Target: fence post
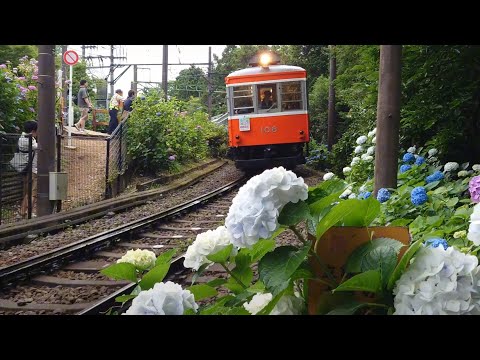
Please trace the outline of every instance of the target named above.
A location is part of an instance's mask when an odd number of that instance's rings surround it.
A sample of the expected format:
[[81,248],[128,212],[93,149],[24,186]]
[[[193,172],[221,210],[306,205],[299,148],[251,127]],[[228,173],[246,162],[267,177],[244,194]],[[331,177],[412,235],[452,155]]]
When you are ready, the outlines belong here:
[[28,154],[28,164],[29,164],[27,176],[28,186],[27,184],[28,208],[28,219],[31,219],[32,215],[32,178],[33,166],[32,145],[33,137],[30,133],[29,137]]
[[[57,162],[56,166],[57,168],[57,172],[61,172],[61,146],[62,136],[60,132],[58,132],[57,135],[56,151],[57,153]],[[62,200],[57,200],[56,203],[56,211],[57,213],[61,211],[62,205]],[[60,130],[62,125],[63,124],[60,124]]]
[[109,169],[110,149],[110,138],[108,138],[106,139],[107,143],[106,156],[106,160],[105,187],[105,197],[107,200],[110,196],[109,186]]
[[[3,172],[0,168],[0,226],[2,222],[3,211],[2,213],[2,176]],[[0,161],[2,160],[3,140],[3,136],[0,135]],[[1,168],[1,163],[0,166]]]

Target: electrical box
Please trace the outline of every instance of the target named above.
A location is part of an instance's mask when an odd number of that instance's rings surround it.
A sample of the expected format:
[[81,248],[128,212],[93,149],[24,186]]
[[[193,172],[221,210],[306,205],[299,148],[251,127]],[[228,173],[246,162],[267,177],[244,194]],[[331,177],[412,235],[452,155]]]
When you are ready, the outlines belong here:
[[68,174],[65,172],[49,172],[49,200],[66,200],[67,198],[68,178]]

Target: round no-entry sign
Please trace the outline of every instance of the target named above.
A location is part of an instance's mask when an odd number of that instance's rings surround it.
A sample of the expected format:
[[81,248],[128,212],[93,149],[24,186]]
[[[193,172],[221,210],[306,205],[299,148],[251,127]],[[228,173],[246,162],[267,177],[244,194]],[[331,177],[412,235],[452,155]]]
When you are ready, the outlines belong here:
[[73,50],[68,50],[63,54],[63,58],[64,62],[68,65],[75,65],[79,60],[79,55]]

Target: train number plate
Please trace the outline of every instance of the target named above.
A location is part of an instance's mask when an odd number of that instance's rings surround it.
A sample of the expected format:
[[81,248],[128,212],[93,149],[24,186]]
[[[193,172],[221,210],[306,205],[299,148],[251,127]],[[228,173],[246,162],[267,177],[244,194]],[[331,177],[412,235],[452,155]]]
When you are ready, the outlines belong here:
[[243,116],[239,118],[239,130],[242,131],[250,131],[250,118],[246,116]]

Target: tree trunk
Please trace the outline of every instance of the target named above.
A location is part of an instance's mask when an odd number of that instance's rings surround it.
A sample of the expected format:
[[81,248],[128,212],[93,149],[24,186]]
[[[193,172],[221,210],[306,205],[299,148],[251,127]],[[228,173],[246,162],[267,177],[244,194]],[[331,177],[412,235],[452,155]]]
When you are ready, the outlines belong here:
[[402,45],[381,45],[380,50],[380,60],[378,92],[377,115],[376,147],[375,156],[375,196],[380,188],[397,188],[397,178],[400,112],[401,78],[401,63]]
[[336,128],[336,124],[335,101],[335,94],[334,81],[336,77],[336,60],[334,50],[335,52],[335,46],[330,46],[330,64],[329,68],[330,72],[329,85],[328,113],[328,149],[330,152],[335,142]]

